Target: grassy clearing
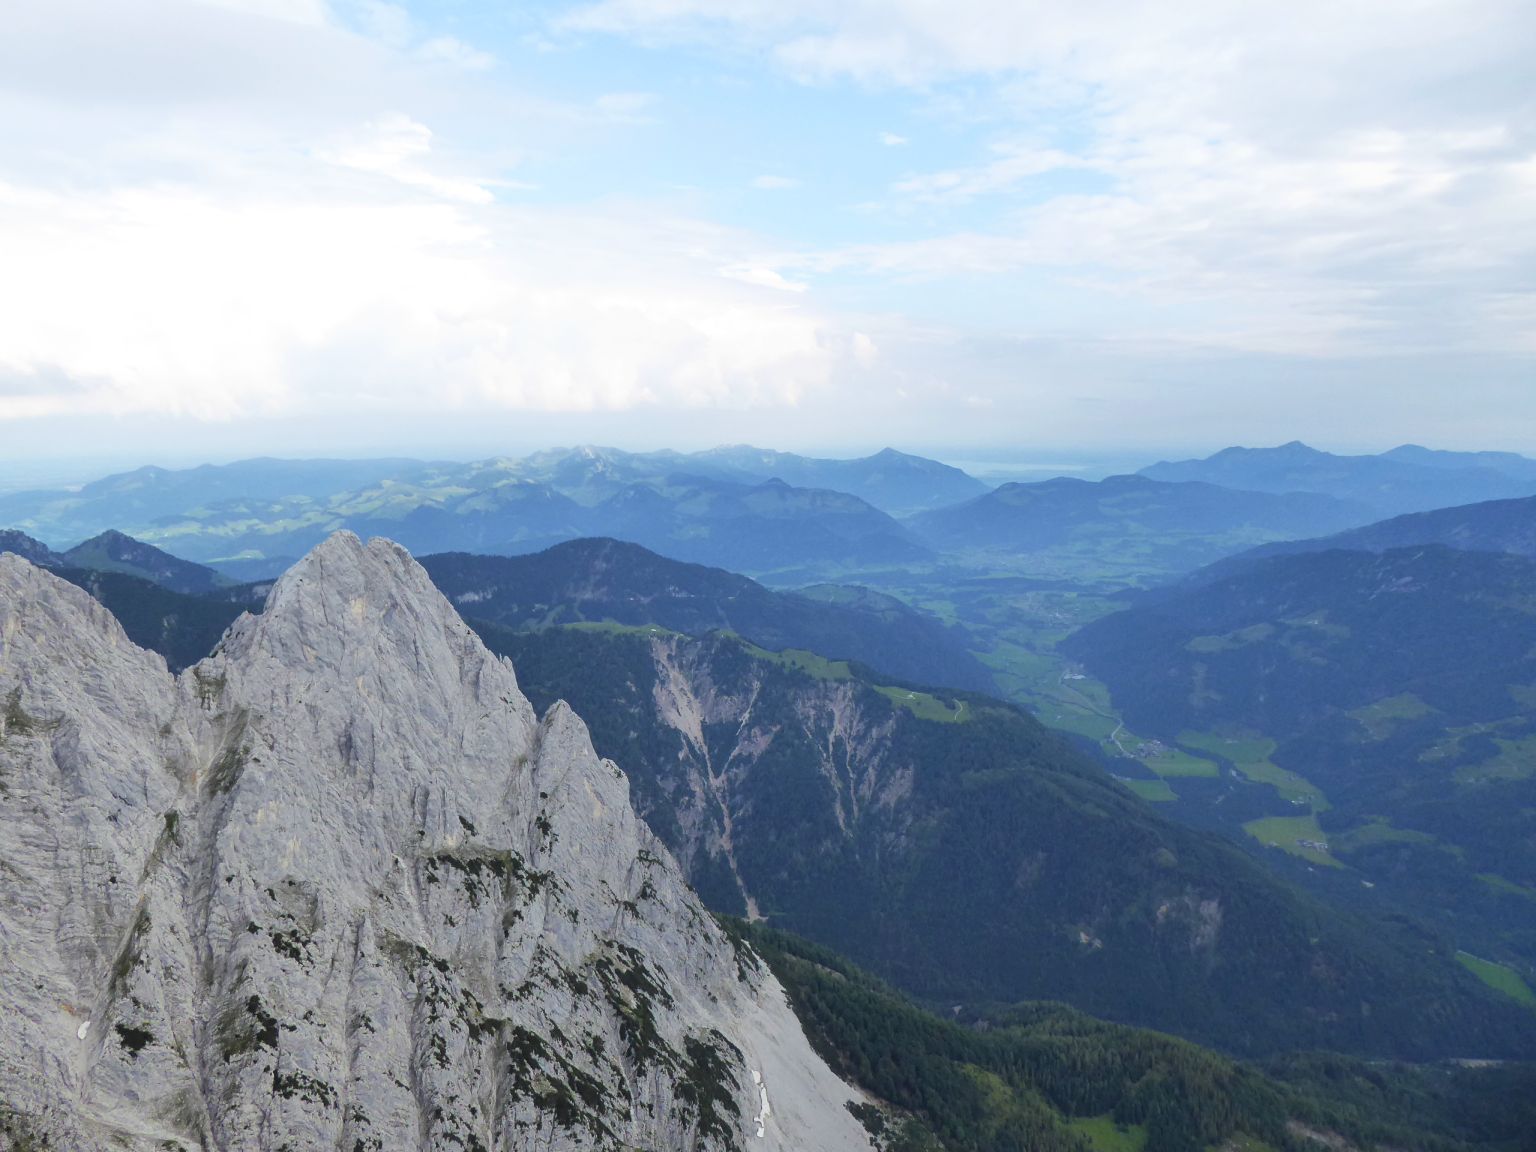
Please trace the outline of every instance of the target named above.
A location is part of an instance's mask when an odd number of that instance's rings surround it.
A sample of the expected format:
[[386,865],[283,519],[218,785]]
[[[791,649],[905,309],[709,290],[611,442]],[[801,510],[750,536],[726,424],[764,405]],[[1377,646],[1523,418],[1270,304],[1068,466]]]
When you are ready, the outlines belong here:
[[1117,721],[1112,717],[1106,717],[1060,700],[1048,698],[1043,700],[1024,700],[1034,707],[1038,719],[1049,727],[1084,736],[1096,742],[1104,742],[1117,726]]
[[[1181,749],[1165,746],[1166,750],[1158,755],[1146,757],[1142,762],[1161,777],[1174,778],[1189,777],[1215,778],[1221,774],[1217,764],[1209,760],[1191,755]],[[1120,740],[1125,743],[1124,734]]]
[[1329,851],[1312,846],[1327,843],[1327,839],[1318,824],[1315,815],[1310,813],[1304,816],[1264,818],[1243,823],[1243,830],[1264,845],[1277,848],[1314,864],[1330,867],[1343,867]]
[[743,646],[755,656],[770,662],[806,673],[817,679],[842,680],[852,678],[852,670],[847,662],[830,660],[815,653],[803,650],[790,649],[774,652],[743,641]]
[[1459,756],[1461,739],[1468,729],[1453,729],[1447,730],[1447,734],[1419,754],[1418,759],[1421,763],[1431,763]]
[[625,625],[609,620],[601,621],[579,621],[563,623],[555,626],[577,631],[617,635],[679,635],[657,625]]
[[1099,745],[1107,756],[1134,758],[1161,777],[1219,777],[1219,765],[1171,745],[1162,745],[1145,755],[1137,755],[1137,750],[1151,743],[1125,728],[1113,706],[1107,687],[1100,681],[1074,670],[1055,657],[1017,646],[1002,645],[982,658],[993,668],[1006,697],[1029,706],[1046,726],[1086,737]]
[[1035,695],[1043,693],[1058,681],[1063,669],[1061,661],[1055,656],[1013,641],[1000,641],[990,650],[977,653],[979,659],[989,667],[1005,692]]
[[1277,746],[1273,740],[1256,735],[1226,736],[1215,733],[1184,731],[1178,737],[1179,744],[1226,758],[1240,774],[1250,781],[1272,787],[1281,798],[1293,803],[1305,804],[1314,812],[1327,811],[1330,805],[1321,790],[1303,777],[1277,765],[1270,759]]
[[1439,840],[1433,835],[1413,830],[1395,828],[1387,821],[1373,821],[1337,836],[1330,842],[1334,852],[1347,853],[1378,845],[1394,843],[1435,845]]
[[1400,723],[1427,715],[1433,710],[1411,692],[1380,700],[1361,708],[1350,711],[1346,714],[1364,727],[1372,740],[1386,739]]
[[1302,776],[1265,760],[1235,765],[1238,771],[1252,782],[1268,785],[1273,788],[1281,798],[1293,803],[1309,805],[1314,812],[1327,811],[1331,806],[1322,791]]
[[1459,950],[1455,955],[1459,962],[1488,986],[1508,996],[1527,1007],[1536,1008],[1536,996],[1517,971],[1502,964],[1480,958]]
[[1276,744],[1273,740],[1255,735],[1227,736],[1209,732],[1199,732],[1186,730],[1179,735],[1178,739],[1181,744],[1224,757],[1237,765],[1267,761],[1276,749]]
[[1153,780],[1131,779],[1116,776],[1117,780],[1144,800],[1155,803],[1173,802],[1179,799],[1177,795],[1164,779]]
[[[1120,723],[1110,704],[1107,688],[1092,679],[1065,680],[1060,666],[1045,670],[1048,674],[1024,678],[1001,671],[996,660],[997,652],[984,654],[984,661],[994,668],[1005,698],[1031,708],[1041,722],[1051,727],[1084,736],[1096,742],[1106,741]],[[1033,653],[1027,653],[1044,664],[1045,658]]]
[[1510,781],[1527,779],[1536,774],[1536,736],[1526,736],[1515,739],[1495,738],[1500,751],[1491,758],[1473,765],[1462,765],[1455,770],[1454,777],[1459,783],[1474,784],[1497,781]]
[[[1055,645],[1080,626],[1124,607],[1099,591],[1016,587],[1013,575],[999,569],[996,580],[967,581],[962,587],[914,588],[908,599],[966,627],[976,639],[976,655],[992,672],[1004,699],[1028,707],[1045,725],[1104,743],[1121,722],[1112,704],[1107,687],[1058,654]],[[1031,570],[1030,577],[1044,575]]]
[[1418,755],[1419,762],[1426,763],[1459,759],[1464,755],[1463,743],[1468,737],[1487,736],[1494,738],[1500,749],[1494,756],[1475,764],[1459,765],[1455,771],[1455,777],[1460,783],[1476,782],[1490,772],[1498,773],[1501,761],[1520,758],[1523,749],[1528,754],[1536,744],[1536,737],[1501,738],[1498,733],[1524,727],[1527,721],[1521,716],[1512,716],[1500,720],[1447,729],[1441,738]]
[[1238,649],[1268,639],[1275,631],[1274,625],[1261,623],[1228,634],[1198,636],[1189,641],[1185,646],[1186,650],[1196,653],[1213,653]]
[[1088,1118],[1073,1118],[1068,1121],[1068,1127],[1086,1138],[1096,1152],[1142,1152],[1147,1142],[1147,1130],[1141,1125],[1125,1127],[1116,1124],[1110,1115]]
[[[872,685],[876,691],[923,720],[946,723],[963,723],[975,718],[973,710],[965,701],[957,700],[952,705],[931,694],[892,686]],[[831,660],[809,651],[792,649],[773,652],[743,641],[743,645],[756,657],[825,680],[844,680],[852,678],[852,671],[848,662]]]
[[959,723],[966,722],[973,718],[972,711],[964,701],[955,701],[953,708],[938,698],[930,694],[889,686],[876,686],[875,690],[921,719],[945,723]]
[[1333,640],[1347,640],[1352,634],[1349,627],[1331,622],[1326,611],[1322,611],[1280,621],[1293,629],[1305,629]]

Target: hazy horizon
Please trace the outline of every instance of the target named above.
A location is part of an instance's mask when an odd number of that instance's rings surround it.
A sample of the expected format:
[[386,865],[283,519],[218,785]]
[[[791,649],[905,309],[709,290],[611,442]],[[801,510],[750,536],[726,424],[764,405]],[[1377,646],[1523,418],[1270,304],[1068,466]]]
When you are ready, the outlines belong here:
[[[827,459],[850,459],[868,456],[887,448],[935,460],[960,469],[988,483],[1027,482],[1065,476],[1095,481],[1111,475],[1131,473],[1160,461],[1202,458],[1229,447],[1273,448],[1289,441],[1193,446],[1169,445],[1163,451],[1085,446],[1077,450],[1006,444],[945,445],[900,443],[784,444],[749,439],[692,444],[682,444],[630,439],[624,442],[552,441],[476,449],[469,447],[436,449],[407,441],[356,450],[202,452],[195,450],[124,450],[74,454],[26,456],[8,455],[0,459],[0,493],[71,487],[146,467],[175,470],[207,465],[226,465],[253,459],[400,459],[433,462],[470,462],[501,457],[518,458],[538,452],[590,447],[640,453],[670,450],[689,452],[722,447],[745,446]],[[1338,455],[1371,455],[1410,443],[1434,449],[1447,449],[1443,443],[1401,441],[1374,449],[1309,441],[1307,446]],[[1487,446],[1474,445],[1450,450],[1479,451]]]
[[1510,0],[1444,5],[1161,6],[952,3],[761,4],[754,0],[555,0],[525,5],[368,0],[25,0],[7,12],[0,67],[0,453],[20,457],[100,455],[129,443],[146,457],[481,452],[496,446],[591,442],[690,447],[746,440],[802,449],[981,444],[1154,456],[1290,438],[1353,451],[1410,442],[1516,449],[1536,444],[1536,133],[1526,112],[1536,98],[1536,7]]

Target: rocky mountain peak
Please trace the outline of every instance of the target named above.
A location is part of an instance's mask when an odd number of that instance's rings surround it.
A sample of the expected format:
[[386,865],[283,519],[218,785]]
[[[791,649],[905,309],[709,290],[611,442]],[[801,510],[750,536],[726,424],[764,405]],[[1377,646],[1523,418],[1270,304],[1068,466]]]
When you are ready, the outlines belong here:
[[432,615],[442,626],[452,628],[457,618],[448,604],[435,595],[429,578],[403,548],[380,537],[365,543],[352,532],[343,530],[330,535],[274,582],[264,614],[271,619],[291,619],[299,626],[322,631],[355,632],[368,618],[403,607],[418,610],[418,615]]
[[[222,653],[234,663],[269,662],[269,671],[284,667],[297,677],[349,679],[356,688],[359,678],[384,686],[396,681],[442,680],[428,674],[454,669],[454,680],[438,685],[450,694],[459,692],[459,678],[475,675],[494,661],[418,563],[399,545],[377,538],[365,544],[352,532],[340,531],[327,538],[274,582],[262,614],[237,621],[223,645]],[[515,675],[502,661],[504,677],[515,695]],[[397,682],[391,694],[407,686]]]
[[563,703],[536,719],[508,663],[488,653],[402,548],[337,533],[274,585],[264,614],[237,620],[218,653],[174,680],[83,593],[13,557],[0,558],[0,698],[14,699],[0,741],[0,785],[13,817],[0,824],[0,867],[22,880],[0,891],[0,922],[16,1009],[0,1026],[0,1121],[67,1147],[277,1149],[867,1148],[845,1105],[850,1093],[812,1052],[771,973],[734,948],[680,878],[676,864],[631,809],[623,771],[595,755],[584,723]]
[[0,554],[11,553],[18,555],[37,565],[47,567],[57,567],[61,562],[61,558],[44,544],[20,531],[13,529],[0,529]]
[[84,590],[53,575],[18,553],[0,551],[0,679],[12,678],[11,689],[38,692],[64,687],[59,671],[50,671],[50,664],[86,670],[94,662],[139,668],[168,688],[170,680],[162,657],[139,649],[130,642],[116,618]]

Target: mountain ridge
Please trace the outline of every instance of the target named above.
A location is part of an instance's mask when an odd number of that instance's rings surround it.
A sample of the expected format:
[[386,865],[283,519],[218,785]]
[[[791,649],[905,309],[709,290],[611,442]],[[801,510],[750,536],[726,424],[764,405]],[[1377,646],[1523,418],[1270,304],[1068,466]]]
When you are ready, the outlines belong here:
[[1159,462],[1142,469],[1136,474],[1165,481],[1198,480],[1236,488],[1274,493],[1309,492],[1369,504],[1381,517],[1475,502],[1536,494],[1536,462],[1515,456],[1513,464],[1499,459],[1504,455],[1437,452],[1408,444],[1381,455],[1345,456],[1321,451],[1296,440],[1273,448],[1228,447],[1206,458]]
[[[861,460],[827,460],[737,447],[690,454],[674,452],[635,453],[589,446],[461,463],[390,459],[349,461],[260,459],[178,470],[149,467],[105,477],[75,488],[0,494],[0,520],[56,545],[116,528],[199,561],[219,561],[241,566],[233,575],[249,578],[271,577],[337,526],[399,538],[419,553],[452,550],[529,551],[577,535],[629,535],[590,517],[593,509],[638,486],[658,490],[685,485],[753,488],[778,477],[804,490],[836,488],[888,513],[940,504],[985,490],[986,485],[949,466],[889,449]],[[521,519],[514,523],[496,511],[510,501],[519,505]],[[455,539],[440,535],[457,524],[461,531]],[[896,538],[902,531],[890,521],[884,529]],[[249,531],[252,521],[265,523],[268,531]],[[656,537],[630,537],[655,547]]]
[[[1110,1108],[1123,1123],[1146,1129],[1149,1150],[1183,1152],[1197,1136],[1201,1144],[1232,1135],[1260,1136],[1287,1152],[1301,1152],[1302,1143],[1285,1126],[1286,1117],[1301,1117],[1318,1130],[1359,1140],[1376,1131],[1394,1147],[1449,1151],[1427,1132],[1451,1131],[1447,1120],[1437,1115],[1422,1135],[1409,1126],[1381,1127],[1390,1115],[1384,1107],[1344,1113],[1328,1112],[1326,1097],[1312,1099],[1291,1096],[1284,1084],[1263,1082],[1215,1055],[1169,1039],[1084,1019],[1046,1005],[1022,1006],[997,1019],[1000,1032],[985,1032],[939,1022],[859,976],[841,959],[776,935],[768,952],[773,969],[783,972],[817,1048],[843,1072],[900,1109],[894,1113],[861,1100],[857,1114],[872,1131],[880,1131],[882,1148],[938,1149],[932,1135],[923,1135],[923,1125],[945,1136],[944,1146],[959,1152],[982,1134],[995,1141],[1026,1140],[1029,1146],[1060,1152],[1083,1152],[1080,1124]],[[419,603],[433,599],[421,581],[403,597],[370,591],[370,583],[322,555],[328,572],[295,571],[274,596],[274,620],[265,626],[258,617],[248,617],[232,631],[223,657],[234,659],[235,668],[210,660],[183,677],[182,687],[189,687],[201,722],[223,731],[218,709],[233,698],[251,700],[244,681],[273,682],[248,665],[253,648],[282,667],[302,661],[310,678],[298,683],[285,676],[281,692],[319,700],[358,673],[365,677],[403,648],[399,638],[379,649],[380,636],[369,622],[376,613],[385,618],[415,620],[396,635],[410,638],[410,647],[447,645],[448,651],[465,655],[467,639],[450,613],[418,613]],[[139,1092],[159,1077],[165,1065],[166,1034],[142,1005],[152,1003],[145,989],[145,957],[161,958],[153,926],[170,919],[163,902],[149,907],[144,927],[134,927],[129,950],[117,952],[113,970],[121,969],[133,1017],[114,1022],[110,1010],[95,1009],[83,1028],[68,1023],[87,1040],[99,1043],[108,1057],[119,1047],[132,1054],[118,1061],[122,1080]],[[249,1043],[258,1054],[279,1053],[271,1100],[257,1128],[231,1139],[227,1147],[265,1147],[259,1131],[285,1131],[290,1138],[302,1134],[283,1110],[301,1099],[313,1118],[324,1118],[327,1081],[315,1068],[294,1060],[305,1021],[289,1019],[282,996],[262,992],[256,1002],[253,1031],[239,1031],[239,1015],[226,1016],[235,1048]],[[479,811],[453,813],[454,789],[435,788],[426,798],[426,814],[436,813],[422,827],[434,841],[419,850],[428,853],[424,892],[435,893],[462,881],[468,904],[454,903],[453,917],[471,915],[496,889],[483,882],[513,864],[513,857],[496,854],[493,834]],[[577,1120],[577,1104],[595,1089],[576,1065],[551,1062],[553,1045],[534,1030],[518,1031],[512,1069],[532,1070],[528,1060],[544,1061],[551,1078],[511,1079],[514,1091],[532,1090],[536,1112],[523,1117],[549,1136],[565,1132],[560,1117]],[[378,689],[399,678],[387,676],[362,696],[337,746],[352,745],[352,762],[377,784],[388,777],[386,742],[379,737],[380,708],[426,717],[425,726],[439,728],[454,708],[451,697],[438,697],[434,688],[450,685],[454,678],[424,680],[428,698],[442,702],[426,712],[408,707],[398,692],[377,701]],[[266,899],[277,899],[286,912],[272,925],[262,913],[267,900],[257,898],[243,938],[268,934],[271,948],[287,963],[297,964],[323,950],[317,940],[308,901],[322,895],[312,886],[295,893],[280,882]],[[184,867],[194,845],[207,842],[210,832],[182,796],[165,812],[157,795],[151,812],[138,816],[119,811],[115,827],[122,828],[146,817],[155,836],[147,873],[158,876]],[[11,1090],[4,1055],[10,1047],[0,1044],[0,1084],[8,1088],[0,1103],[0,1144],[6,1137],[27,1148],[64,1130],[69,1133],[70,1147],[92,1148],[90,1124],[71,1123],[69,1109],[39,1113],[32,1100]],[[154,684],[163,673],[152,658],[121,643],[121,634],[101,610],[77,599],[72,618],[87,617],[91,631],[111,637],[106,658],[94,652],[70,687],[89,690],[91,675],[116,661],[129,661],[131,682],[141,697],[155,698]],[[45,730],[56,747],[69,748],[73,741],[58,742],[68,723],[18,691],[7,706],[0,733],[0,786],[15,785],[13,755]],[[248,763],[221,753],[205,770],[216,776],[220,796],[237,796],[247,789],[251,773],[268,773],[268,738],[252,740]],[[449,960],[458,926],[445,922],[433,940],[417,945],[428,950],[428,964],[416,966],[433,988],[451,989],[473,965]],[[544,745],[568,737],[585,746],[580,724],[565,706],[556,704],[538,723]],[[791,1126],[807,1103],[796,1094],[785,1096],[778,1090],[795,1082],[765,1061],[777,1121]],[[347,1103],[353,1135],[367,1149],[379,1132],[378,1117],[353,1094]],[[121,1125],[130,1115],[119,1107],[110,1116],[118,1147],[137,1148],[134,1138],[153,1139],[155,1148],[162,1148],[168,1120],[156,1119],[159,1129],[127,1132]],[[373,1007],[377,1000],[365,1000],[360,1006],[367,1015],[368,1045],[387,1045],[399,1025]],[[480,1005],[470,1005],[469,1048],[488,1023],[490,995],[470,986]],[[542,812],[527,835],[560,837],[571,832],[557,814],[549,814],[548,828],[539,828]],[[632,964],[627,968],[606,970],[644,991],[653,977]],[[324,823],[340,844],[349,841],[345,827],[322,811],[304,818]],[[457,1132],[458,1139],[438,1128],[439,1146],[474,1147],[475,1132]],[[300,754],[309,781],[327,780],[329,770],[310,754]],[[452,1063],[459,1048],[456,1027],[450,1022],[444,1038],[443,1056]],[[144,756],[136,741],[117,742],[113,753],[128,761]],[[315,627],[336,633],[336,647],[315,648]],[[542,860],[529,859],[522,867],[537,866],[532,876],[563,873]],[[276,834],[281,836],[303,831],[304,821],[285,818]],[[17,653],[0,645],[0,682]],[[631,899],[642,910],[658,896],[644,896],[645,883]],[[739,948],[731,962],[752,968],[756,961]],[[486,670],[458,674],[459,682],[484,680]],[[95,574],[147,586],[147,582],[117,573]],[[744,1138],[750,1147],[758,1145],[750,1116]],[[361,1070],[363,1075],[383,1075],[388,1070],[375,1063]],[[98,1054],[90,1068],[99,1077],[108,1059]],[[380,540],[369,548],[391,560],[389,546]],[[212,1075],[227,1085],[231,1072],[219,1070],[216,1058]],[[787,945],[802,959],[786,970]],[[0,861],[6,861],[6,829],[0,829]],[[862,1136],[854,1133],[844,1147],[864,1147]],[[276,633],[263,641],[252,638],[270,626]],[[818,1143],[797,1137],[794,1146],[816,1148]],[[730,1112],[715,1096],[718,1120]],[[6,596],[4,604],[29,603],[25,597]],[[553,1142],[554,1147],[586,1146],[580,1141]],[[313,705],[304,705],[309,712],[300,724],[314,723]],[[751,936],[754,947],[768,947],[761,934]],[[221,870],[236,864],[235,856],[224,855]],[[238,1062],[248,1055],[232,1049],[228,1060]],[[1095,1070],[1092,1084],[1081,1078],[1089,1065]],[[29,694],[47,686],[30,679]],[[988,1068],[985,1078],[975,1079],[976,1066]],[[653,882],[655,863],[649,863],[644,873]],[[259,722],[246,725],[246,734],[264,727]],[[151,709],[152,723],[162,723],[160,712]],[[383,1147],[406,1147],[393,1137]],[[663,1148],[681,1147],[670,1135]],[[487,1146],[500,1148],[494,1130]],[[873,1007],[879,1018],[859,1018]],[[13,1109],[18,1102],[29,1110],[23,1115]],[[218,746],[229,752],[229,740],[221,738]],[[320,746],[329,746],[332,736],[325,734]],[[531,759],[542,761],[546,754],[539,750]],[[337,668],[341,676],[329,676],[327,668]],[[445,824],[450,838],[439,841]],[[553,875],[540,885],[556,884]],[[892,1058],[904,1069],[895,1073]],[[805,981],[820,981],[819,990]]]
[[1267,557],[1333,550],[1382,552],[1405,547],[1437,545],[1465,551],[1502,552],[1536,559],[1536,497],[1524,497],[1454,506],[1401,515],[1324,537],[1270,543],[1223,559],[1209,567],[1199,578],[1205,580],[1236,571]]
[[[682,884],[668,854],[630,810],[623,773],[594,755],[583,723],[563,704],[536,718],[506,663],[489,654],[399,546],[338,533],[277,582],[265,612],[235,622],[218,652],[172,681],[159,657],[132,646],[109,613],[83,592],[15,556],[0,557],[5,713],[0,725],[0,778],[15,818],[0,827],[0,859],[21,882],[0,893],[0,913],[11,930],[14,1010],[0,1021],[0,1052],[29,1052],[26,1065],[0,1060],[0,1095],[35,1128],[69,1148],[227,1147],[488,1147],[535,1140],[556,1147],[733,1148],[763,1129],[756,1071],[775,1099],[762,1147],[844,1150],[868,1145],[843,1103],[853,1097],[814,1055],[770,976],[747,965]],[[34,858],[40,833],[73,868],[38,868]],[[60,773],[88,803],[63,805]]]
[[956,553],[978,552],[990,557],[1033,558],[1034,565],[1064,563],[1075,569],[1087,563],[1086,576],[1123,569],[1134,578],[1192,570],[1215,559],[1268,540],[1306,536],[1367,521],[1371,515],[1366,507],[1315,494],[1249,492],[1200,481],[1164,481],[1137,474],[1092,481],[1063,477],[1037,482],[1006,484],[961,505],[908,518],[906,522],[930,546]]
[[733,631],[769,650],[810,649],[834,659],[851,659],[906,681],[979,691],[996,690],[992,676],[948,627],[896,599],[868,589],[825,587],[803,593],[775,591],[726,570],[667,559],[637,544],[605,538],[583,538],[516,558],[437,553],[420,559],[435,583],[466,616],[518,630],[586,620],[632,626],[651,624],[694,635],[717,630]]
[[109,529],[59,554],[60,566],[140,576],[172,591],[193,595],[209,593],[229,584],[229,580],[211,568],[185,560],[114,529]]
[[[103,525],[97,521],[115,504],[79,507],[74,499],[62,501],[54,535],[89,525],[97,532],[130,530],[153,544],[167,543],[191,561],[207,562],[234,579],[272,578],[337,528],[396,539],[420,554],[458,550],[507,555],[538,551],[565,540],[588,536],[611,536],[635,542],[676,559],[776,577],[791,584],[853,566],[911,563],[927,558],[927,550],[896,520],[853,494],[792,486],[776,479],[750,483],[675,473],[621,484],[585,505],[541,480],[468,466],[444,472],[421,471],[411,482],[383,482],[373,488],[346,492],[319,500],[299,496],[274,500],[246,496],[209,501],[148,521],[132,500],[121,514],[128,519]],[[0,498],[0,512],[24,531],[49,523],[51,505],[38,508],[25,495]]]
[[[945,959],[913,938],[881,970],[934,994],[990,998],[1056,994],[1126,1020],[1175,1026],[1209,1014],[1196,1034],[1238,1046],[1283,1044],[1298,1022],[1285,1010],[1230,1034],[1232,1016],[1209,991],[1189,1010],[1170,1016],[1161,981],[1117,983],[1110,968],[1082,984],[1110,956],[1141,955],[1147,943],[1103,935],[1100,895],[1082,892],[1078,876],[1095,874],[1098,841],[1072,812],[1097,810],[1116,827],[1111,839],[1126,844],[1173,836],[1173,859],[1204,859],[1176,826],[1138,827],[1150,815],[1094,768],[1062,753],[1039,752],[1041,764],[1030,768],[1030,748],[1051,743],[1013,709],[982,697],[901,687],[804,651],[767,652],[723,633],[696,642],[646,626],[552,627],[526,635],[478,624],[485,642],[516,659],[521,681],[544,705],[568,698],[595,721],[599,747],[637,772],[637,804],[683,861],[694,884],[722,911],[783,909],[798,917],[789,924],[873,962],[882,955],[859,950],[882,939],[875,927],[847,937],[848,926],[890,901],[892,914],[912,918],[915,909],[970,909],[957,923],[924,939],[963,941],[1004,912],[1022,950],[1038,953],[1037,969],[1060,976],[1059,982],[1007,983],[994,955],[991,976],[964,975],[993,947],[974,940]],[[906,896],[879,892],[873,862],[907,860],[890,875],[905,875],[923,858],[904,847],[915,829],[960,825],[969,830],[953,844],[984,843],[984,833],[1009,811],[1016,826],[996,852],[1005,865],[1018,852],[1019,829],[1049,818],[1063,871],[1051,885],[1061,896],[1032,929],[1009,879],[979,857],[964,891],[944,889],[959,857],[928,852],[928,878]],[[1135,906],[1168,870],[1112,870],[1117,898]],[[1239,855],[1192,877],[1194,891],[1258,875]],[[1396,1044],[1328,1033],[1294,1043]],[[1079,956],[1079,931],[1113,949]],[[1399,964],[1385,955],[1367,960],[1368,947],[1348,967]],[[1443,970],[1427,983],[1457,1000]],[[1185,908],[1183,890],[1162,893],[1170,908]],[[1237,905],[1217,893],[1217,908],[1253,904],[1248,890]],[[1360,951],[1347,931],[1339,939],[1347,956]],[[1243,985],[1244,1013],[1255,1011],[1249,982]],[[1277,1002],[1300,1003],[1271,980]],[[1227,936],[1246,932],[1229,911]],[[1186,975],[1197,987],[1205,978],[1198,964]],[[236,614],[238,605],[220,601],[220,612]],[[157,610],[146,613],[154,639]],[[1169,964],[1187,968],[1175,949]],[[828,907],[829,893],[847,905]]]

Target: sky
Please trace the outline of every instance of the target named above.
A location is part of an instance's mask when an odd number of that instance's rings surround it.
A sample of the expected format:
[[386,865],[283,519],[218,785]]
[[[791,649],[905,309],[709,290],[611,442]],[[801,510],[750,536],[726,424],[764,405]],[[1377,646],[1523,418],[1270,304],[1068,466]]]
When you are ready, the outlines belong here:
[[1378,450],[1403,442],[1536,451],[1536,6],[1525,0],[1174,0],[1154,5],[1106,0],[593,0],[520,4],[450,0],[13,0],[0,6],[0,455],[15,462],[88,457],[164,462],[267,453],[473,455],[579,442],[688,449],[732,441],[845,453],[893,445],[961,454],[1166,453],[1299,439],[1337,450]]

